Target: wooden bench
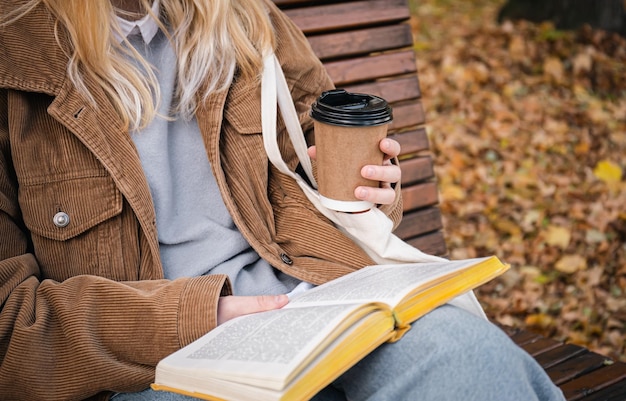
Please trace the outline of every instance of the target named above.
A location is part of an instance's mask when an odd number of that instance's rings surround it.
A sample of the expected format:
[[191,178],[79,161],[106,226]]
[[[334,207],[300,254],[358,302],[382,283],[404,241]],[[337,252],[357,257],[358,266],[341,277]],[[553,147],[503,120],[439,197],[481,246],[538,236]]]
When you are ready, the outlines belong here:
[[[411,28],[408,23],[410,12],[407,0],[273,0],[304,32],[315,52],[325,65],[336,86],[351,91],[378,95],[391,103],[394,113],[390,135],[401,143],[403,151],[399,161],[403,172],[402,186],[404,218],[396,233],[407,242],[428,253],[445,256],[447,252],[440,210],[438,208],[438,191],[426,131]],[[524,330],[501,326],[504,331],[521,347],[530,353],[544,368],[555,383],[562,389],[568,400],[598,401],[603,400],[626,401],[626,364],[612,360],[575,345],[558,342]]]

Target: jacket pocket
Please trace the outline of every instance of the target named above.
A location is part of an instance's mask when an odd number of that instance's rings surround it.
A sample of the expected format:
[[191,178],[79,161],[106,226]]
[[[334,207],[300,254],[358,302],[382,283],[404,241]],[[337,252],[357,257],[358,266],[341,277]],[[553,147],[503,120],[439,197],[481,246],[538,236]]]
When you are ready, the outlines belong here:
[[62,281],[70,277],[83,274],[94,275],[111,278],[125,278],[122,273],[126,264],[124,260],[125,245],[128,249],[134,247],[130,237],[124,235],[123,210],[123,197],[109,176],[88,176],[74,179],[22,186],[19,195],[24,222],[31,235],[32,250],[39,264],[42,277]]
[[122,209],[122,196],[110,176],[95,176],[23,186],[20,189],[19,197],[25,224],[32,233],[51,239],[59,241],[64,241],[80,235],[102,222],[121,213]]

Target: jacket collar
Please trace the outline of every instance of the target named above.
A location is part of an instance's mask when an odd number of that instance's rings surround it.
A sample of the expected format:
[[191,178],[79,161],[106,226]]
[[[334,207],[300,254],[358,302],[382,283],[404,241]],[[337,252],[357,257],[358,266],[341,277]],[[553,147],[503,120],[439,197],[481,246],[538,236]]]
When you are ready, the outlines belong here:
[[[58,34],[61,47],[55,38],[54,25],[54,18],[41,2],[29,13],[10,25],[0,28],[0,87],[44,93],[51,95],[56,95],[62,87],[66,77],[66,69],[68,58],[69,40],[61,29]],[[18,6],[15,1],[0,1],[0,14],[4,14]]]

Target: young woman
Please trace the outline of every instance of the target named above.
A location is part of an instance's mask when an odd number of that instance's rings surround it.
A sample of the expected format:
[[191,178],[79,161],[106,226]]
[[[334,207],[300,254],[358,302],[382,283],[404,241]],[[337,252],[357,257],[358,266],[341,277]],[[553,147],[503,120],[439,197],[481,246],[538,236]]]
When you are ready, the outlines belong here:
[[[306,136],[313,132],[307,109],[319,94],[333,85],[300,31],[268,0],[0,0],[0,343],[0,398],[14,400],[107,398],[152,400],[176,395],[148,391],[157,361],[237,315],[283,307],[288,302],[286,294],[302,282],[318,285],[371,263],[367,255],[317,212],[293,182],[269,165],[261,141],[260,80],[263,54],[274,50],[283,68]],[[418,321],[401,342],[382,346],[317,396],[337,399],[562,400],[562,396],[538,365],[492,325],[456,307],[442,306]],[[379,205],[397,224],[401,215],[399,192],[400,169],[389,162],[364,169],[369,178],[385,183],[378,189],[356,188],[356,196]],[[284,157],[293,169],[298,161],[282,129],[279,140]],[[385,138],[380,146],[390,160],[399,154],[399,143]]]

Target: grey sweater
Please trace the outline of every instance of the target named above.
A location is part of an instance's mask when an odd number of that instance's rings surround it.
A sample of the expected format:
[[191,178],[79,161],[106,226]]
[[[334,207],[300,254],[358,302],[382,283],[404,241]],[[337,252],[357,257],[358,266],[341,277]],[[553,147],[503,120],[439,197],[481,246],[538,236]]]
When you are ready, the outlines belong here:
[[[230,278],[236,295],[276,294],[289,292],[298,284],[298,280],[284,274],[267,263],[252,249],[234,224],[224,204],[212,173],[203,142],[196,120],[186,121],[174,115],[172,121],[157,116],[145,129],[132,133],[150,189],[155,207],[160,251],[165,277],[170,279],[216,273],[227,274]],[[149,43],[145,44],[140,33],[133,31],[127,38],[153,67],[160,84],[161,96],[158,114],[173,116],[171,111],[174,101],[176,70],[176,58],[173,48],[164,34],[159,31]]]

